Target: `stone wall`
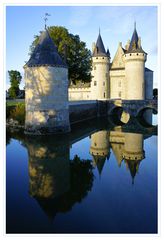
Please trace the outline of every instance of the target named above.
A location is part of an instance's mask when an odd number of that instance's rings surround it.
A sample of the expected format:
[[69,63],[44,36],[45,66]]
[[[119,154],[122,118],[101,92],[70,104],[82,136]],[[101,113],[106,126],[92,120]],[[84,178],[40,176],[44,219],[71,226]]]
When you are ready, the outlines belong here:
[[74,123],[80,122],[85,120],[90,119],[107,115],[107,102],[105,101],[101,101],[92,100],[88,101],[79,101],[69,102],[69,106],[70,122],[71,124]]
[[88,86],[88,88],[70,88],[68,89],[69,101],[75,101],[86,100],[90,100],[91,98],[91,90]]
[[68,107],[69,109],[68,102],[68,72],[67,68],[56,67],[44,66],[39,67],[29,67],[25,68],[25,81],[26,93],[25,98],[26,116],[25,123],[26,133],[37,134],[46,134],[61,131],[69,131],[69,114]]

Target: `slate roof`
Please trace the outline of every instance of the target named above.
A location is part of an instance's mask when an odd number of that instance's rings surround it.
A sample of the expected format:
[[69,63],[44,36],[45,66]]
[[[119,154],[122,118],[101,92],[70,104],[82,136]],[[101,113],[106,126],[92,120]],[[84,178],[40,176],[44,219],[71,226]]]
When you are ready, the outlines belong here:
[[95,48],[93,53],[93,57],[99,56],[103,56],[107,57],[108,56],[105,49],[102,39],[100,33],[99,33]]
[[138,52],[145,53],[141,46],[139,46],[138,41],[139,39],[138,34],[136,28],[136,24],[135,24],[133,33],[130,43],[128,50],[127,49],[126,53]]
[[152,70],[146,67],[145,66],[145,71],[148,72],[154,72]]
[[30,58],[28,62],[25,64],[25,68],[27,65],[27,67],[46,66],[54,66],[63,67],[67,67],[66,63],[64,63],[57,50],[57,48],[54,44],[51,38],[47,29],[44,29],[46,30],[42,32],[39,38],[39,41],[37,45],[32,53]]

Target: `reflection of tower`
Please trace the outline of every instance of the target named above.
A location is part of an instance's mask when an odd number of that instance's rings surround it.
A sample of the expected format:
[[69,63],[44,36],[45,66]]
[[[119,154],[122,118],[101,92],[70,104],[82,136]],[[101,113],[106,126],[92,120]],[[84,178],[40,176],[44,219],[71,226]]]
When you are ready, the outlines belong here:
[[115,130],[116,131],[110,131],[110,135],[109,138],[111,147],[117,161],[119,167],[120,167],[123,159],[124,143],[125,139],[124,132],[122,132],[120,127],[116,127]]
[[110,151],[109,140],[109,135],[108,137],[109,132],[104,130],[95,133],[91,135],[91,142],[90,153],[93,157],[93,165],[98,168],[99,174],[101,174],[106,158],[109,159],[110,154],[109,149]]
[[69,144],[56,144],[52,141],[35,141],[30,139],[30,141],[25,142],[28,149],[29,157],[29,165],[30,187],[30,195],[36,198],[45,198],[43,199],[53,198],[61,195],[69,190],[70,185],[69,152]]
[[129,168],[133,180],[134,182],[134,178],[138,170],[139,166],[140,163],[142,159],[144,159],[143,141],[143,136],[142,134],[128,133],[124,133],[125,135],[125,142],[124,147],[123,158],[124,158],[128,168]]

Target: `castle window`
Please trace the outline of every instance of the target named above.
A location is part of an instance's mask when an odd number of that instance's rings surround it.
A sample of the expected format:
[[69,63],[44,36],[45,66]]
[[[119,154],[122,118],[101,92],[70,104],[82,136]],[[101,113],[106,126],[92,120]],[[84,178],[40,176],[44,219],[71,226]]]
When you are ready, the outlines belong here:
[[98,59],[98,57],[95,58]]
[[121,81],[119,81],[118,84],[119,87],[121,87]]
[[96,66],[95,65],[94,70],[96,70]]
[[121,97],[121,91],[119,91],[119,97]]
[[138,52],[136,55],[138,56]]
[[105,97],[105,92],[104,94],[104,99]]
[[103,86],[105,86],[105,82],[103,82]]
[[131,57],[131,54],[130,55]]
[[98,85],[97,84],[96,80],[95,82],[94,80],[94,86]]
[[101,58],[104,59],[104,57]]

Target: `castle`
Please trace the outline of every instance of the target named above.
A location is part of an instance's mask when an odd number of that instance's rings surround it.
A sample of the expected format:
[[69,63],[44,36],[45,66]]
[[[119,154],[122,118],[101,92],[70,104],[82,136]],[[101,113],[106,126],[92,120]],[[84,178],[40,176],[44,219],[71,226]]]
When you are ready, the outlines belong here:
[[145,67],[145,63],[147,59],[147,53],[142,49],[141,40],[137,35],[136,25],[130,42],[129,40],[124,50],[120,42],[118,48],[112,63],[111,60],[109,50],[106,51],[99,31],[98,38],[96,44],[93,44],[92,65],[92,80],[89,88],[74,88],[68,87],[68,68],[61,58],[48,32],[47,28],[43,31],[35,48],[29,60],[24,66],[25,74],[25,105],[26,109],[25,128],[25,132],[29,134],[34,134],[38,135],[43,134],[49,134],[58,132],[70,132],[69,107],[71,101],[81,101],[81,103],[86,102],[82,100],[96,100],[105,101],[113,99],[128,100],[139,100],[152,99],[153,91],[153,71]]
[[134,27],[134,31],[132,35],[131,41],[128,41],[124,49],[122,46],[122,43],[120,42],[112,63],[109,50],[106,51],[103,42],[100,32],[99,33],[96,44],[93,42],[92,57],[92,77],[91,86],[88,88],[69,88],[69,100],[98,100],[113,99],[134,100],[153,99],[153,71],[145,67],[145,63],[147,59],[147,54],[142,48],[141,43],[141,39],[138,35],[135,23]]

